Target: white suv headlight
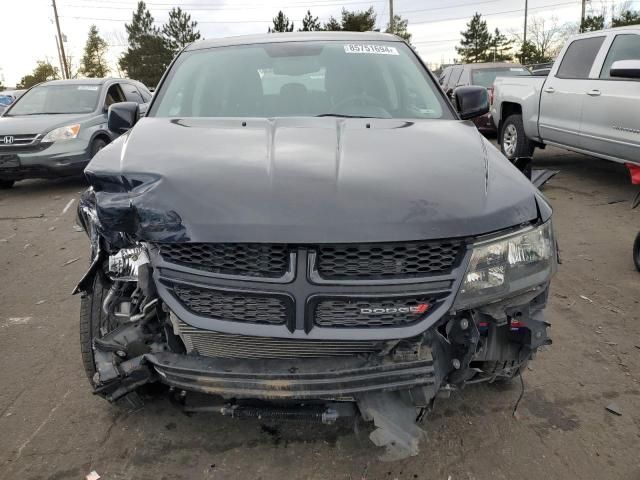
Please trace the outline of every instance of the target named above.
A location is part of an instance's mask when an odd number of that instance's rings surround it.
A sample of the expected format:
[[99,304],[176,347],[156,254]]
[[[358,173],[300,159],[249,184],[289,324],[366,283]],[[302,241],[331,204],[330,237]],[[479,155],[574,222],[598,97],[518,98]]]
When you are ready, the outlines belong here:
[[75,124],[57,128],[53,130],[46,134],[42,141],[43,142],[54,142],[64,140],[72,139],[76,138],[80,130],[80,124]]
[[477,243],[473,247],[473,253],[454,305],[456,309],[468,308],[497,301],[509,296],[532,289],[547,282],[556,270],[556,249],[551,220],[539,226],[527,228],[499,238]]

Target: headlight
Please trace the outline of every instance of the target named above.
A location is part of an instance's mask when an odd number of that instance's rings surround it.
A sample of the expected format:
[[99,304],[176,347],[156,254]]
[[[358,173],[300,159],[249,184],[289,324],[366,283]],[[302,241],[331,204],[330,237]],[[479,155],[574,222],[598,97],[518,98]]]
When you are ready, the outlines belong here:
[[46,134],[42,141],[43,142],[54,142],[64,140],[72,139],[76,138],[80,130],[80,124],[76,124],[57,128]]
[[468,308],[497,301],[517,293],[529,290],[548,281],[556,269],[556,251],[551,220],[537,227],[530,227],[512,234],[485,242],[475,243],[469,265],[455,302],[455,309]]

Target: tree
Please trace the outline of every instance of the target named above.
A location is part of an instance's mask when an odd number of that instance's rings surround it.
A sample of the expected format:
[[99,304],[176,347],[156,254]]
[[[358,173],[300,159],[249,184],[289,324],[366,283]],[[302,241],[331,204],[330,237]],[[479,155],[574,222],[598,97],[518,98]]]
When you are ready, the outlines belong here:
[[31,74],[27,75],[22,78],[16,88],[26,89],[45,81],[59,79],[60,77],[58,68],[53,66],[47,61],[38,61],[36,66]]
[[527,63],[531,64],[546,63],[551,62],[553,58],[542,53],[539,50],[533,42],[527,41],[526,44],[522,44],[519,53],[518,51],[518,56],[523,64]]
[[611,27],[617,27],[631,25],[635,25],[640,24],[640,11],[633,11],[626,9],[612,19]]
[[289,21],[289,18],[281,11],[279,11],[276,17],[273,18],[273,27],[269,27],[268,33],[283,32],[292,32],[294,29],[294,23]]
[[80,66],[80,73],[90,78],[101,78],[108,75],[109,69],[105,57],[108,47],[105,40],[101,38],[95,25],[91,25]]
[[197,22],[191,20],[191,16],[179,7],[172,9],[169,13],[168,22],[162,28],[162,32],[166,40],[167,44],[173,55],[177,54],[181,50],[186,46],[200,39],[201,37],[200,32],[196,30]]
[[542,58],[537,63],[544,63],[552,61],[557,55],[565,42],[567,37],[574,32],[565,25],[558,24],[557,18],[553,17],[550,20],[543,17],[533,17],[529,23],[528,34],[528,39],[535,47],[539,58]]
[[302,28],[298,31],[317,31],[322,30],[321,24],[318,20],[318,17],[313,17],[309,9],[305,16],[302,20]]
[[329,21],[324,24],[323,30],[330,31],[338,31],[342,30],[342,26],[340,22],[332,16],[331,16],[329,20]]
[[394,15],[393,28],[389,25],[387,26],[386,33],[391,33],[396,35],[402,38],[410,44],[412,34],[408,32],[408,20],[404,19],[399,15]]
[[492,62],[512,61],[513,57],[512,53],[511,53],[513,41],[512,39],[508,39],[506,35],[502,34],[497,27],[491,37],[490,44],[490,53],[489,55]]
[[374,30],[376,21],[376,15],[372,6],[368,10],[362,11],[349,11],[343,8],[342,11],[342,16],[341,29],[345,31],[350,31],[365,32]]
[[119,61],[119,67],[131,78],[138,80],[151,87],[156,86],[173,57],[173,53],[167,42],[158,29],[153,26],[154,21],[144,2],[140,1],[134,13],[130,24],[125,24],[125,28],[128,34],[128,48]]
[[461,55],[463,63],[475,63],[484,62],[488,60],[491,47],[491,36],[488,30],[486,21],[482,20],[481,15],[476,12],[472,18],[467,24],[467,30],[460,33],[463,37],[460,43],[460,47],[456,47],[456,52]]
[[604,15],[590,15],[585,17],[580,26],[580,32],[584,32],[595,31],[601,30],[605,28],[605,19]]

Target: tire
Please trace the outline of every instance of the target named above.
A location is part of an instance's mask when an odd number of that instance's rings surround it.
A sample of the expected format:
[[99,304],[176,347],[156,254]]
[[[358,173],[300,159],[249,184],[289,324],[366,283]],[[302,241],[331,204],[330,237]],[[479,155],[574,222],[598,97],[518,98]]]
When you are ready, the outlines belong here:
[[91,149],[90,154],[91,152],[91,158],[92,158],[102,149],[108,144],[108,142],[101,138],[97,138],[92,142]]
[[107,332],[115,328],[115,319],[111,318],[102,311],[102,304],[110,288],[103,283],[102,276],[99,272],[95,277],[92,290],[82,297],[80,311],[80,341],[83,366],[86,374],[93,387],[93,380],[96,370],[93,353],[93,338],[101,338],[101,327],[105,327]]
[[637,270],[640,271],[640,231],[636,237],[633,248],[633,253],[634,263]]
[[14,185],[15,181],[13,180],[0,180],[0,189],[9,189]]
[[511,161],[520,157],[532,157],[536,145],[526,137],[521,114],[511,114],[504,122],[500,131],[499,140],[502,153]]

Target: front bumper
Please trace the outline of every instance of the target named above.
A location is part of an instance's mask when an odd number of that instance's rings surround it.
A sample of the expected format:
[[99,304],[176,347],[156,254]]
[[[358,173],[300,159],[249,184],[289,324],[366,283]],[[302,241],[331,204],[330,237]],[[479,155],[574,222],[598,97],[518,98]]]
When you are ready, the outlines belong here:
[[251,360],[212,358],[183,355],[167,352],[145,355],[145,361],[154,371],[162,383],[181,389],[230,398],[245,398],[271,400],[282,399],[306,400],[311,399],[340,400],[352,400],[360,394],[378,391],[393,391],[435,385],[437,376],[432,356],[418,360],[395,362],[383,361],[371,362],[363,358],[330,359],[282,360]]
[[486,114],[478,117],[471,119],[478,129],[483,133],[489,133],[496,134],[497,130],[492,117],[491,112]]
[[29,148],[0,149],[0,180],[19,180],[33,178],[54,178],[80,174],[90,160],[90,145],[82,139],[76,139],[68,141],[54,143],[49,145],[37,144]]

